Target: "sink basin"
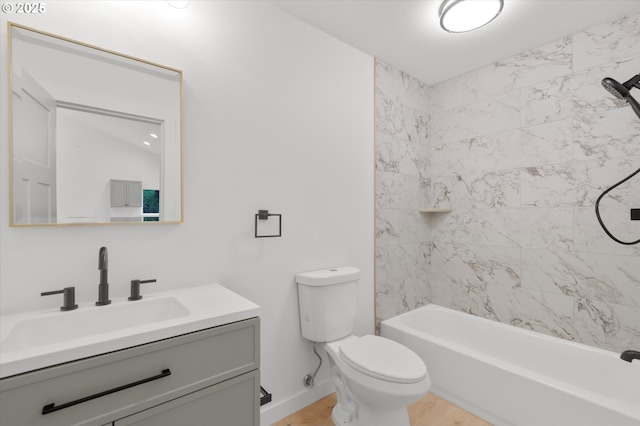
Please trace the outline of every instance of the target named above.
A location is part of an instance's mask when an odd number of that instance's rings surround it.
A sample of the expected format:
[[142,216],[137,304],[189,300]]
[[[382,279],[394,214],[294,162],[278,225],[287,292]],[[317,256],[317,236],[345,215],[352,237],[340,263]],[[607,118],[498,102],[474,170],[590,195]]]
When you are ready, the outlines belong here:
[[95,335],[168,320],[188,315],[189,311],[175,297],[166,297],[125,304],[118,304],[111,307],[94,306],[87,309],[57,313],[46,316],[31,318],[18,322],[0,346],[0,354],[8,352],[24,350],[75,339],[80,339]]
[[119,350],[259,316],[259,306],[219,284],[208,284],[200,286],[147,294],[140,301],[128,301],[126,297],[113,299],[110,305],[96,306],[92,303],[79,304],[78,310],[62,312],[58,308],[0,316],[0,379],[34,370]]

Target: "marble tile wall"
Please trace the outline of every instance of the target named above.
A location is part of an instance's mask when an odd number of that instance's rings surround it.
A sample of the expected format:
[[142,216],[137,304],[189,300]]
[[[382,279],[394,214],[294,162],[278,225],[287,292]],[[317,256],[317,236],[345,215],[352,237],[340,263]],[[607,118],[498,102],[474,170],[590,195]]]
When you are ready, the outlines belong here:
[[[379,61],[376,68],[377,208],[377,316],[380,320],[428,302],[436,303],[509,324],[616,351],[640,347],[640,245],[624,246],[609,240],[597,222],[593,208],[600,193],[640,167],[640,122],[627,104],[614,98],[600,86],[601,79],[608,76],[623,81],[640,72],[640,14],[633,14],[577,33],[428,88]],[[629,208],[640,207],[640,177],[636,177],[612,191],[601,203],[601,216],[615,236],[626,241],[640,239],[640,222],[629,220]],[[410,210],[415,204],[454,208],[452,213],[419,217]],[[417,108],[426,127],[414,126]],[[418,147],[412,139],[414,128],[419,136]],[[427,100],[427,106],[414,103],[416,99]]]
[[430,88],[416,79],[378,60],[375,66],[376,88],[376,298],[376,326],[381,319],[388,318],[428,303],[428,288],[425,284],[428,278],[429,254],[431,237],[428,219],[417,210],[427,204],[430,185],[429,121]]

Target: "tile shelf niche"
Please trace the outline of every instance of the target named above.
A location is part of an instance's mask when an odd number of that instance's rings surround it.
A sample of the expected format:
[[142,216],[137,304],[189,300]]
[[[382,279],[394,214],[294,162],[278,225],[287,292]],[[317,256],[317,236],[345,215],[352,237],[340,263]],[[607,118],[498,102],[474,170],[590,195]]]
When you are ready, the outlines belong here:
[[452,208],[420,208],[419,211],[421,213],[445,213],[452,212]]

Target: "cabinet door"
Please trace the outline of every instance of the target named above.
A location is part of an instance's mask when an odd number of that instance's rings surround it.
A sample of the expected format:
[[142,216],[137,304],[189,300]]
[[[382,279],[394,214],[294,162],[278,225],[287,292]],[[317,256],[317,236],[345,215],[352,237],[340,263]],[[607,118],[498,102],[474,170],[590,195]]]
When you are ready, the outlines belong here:
[[127,201],[127,197],[126,182],[128,181],[122,180],[116,180],[112,179],[110,182],[110,203],[111,207],[122,207],[126,206]]
[[125,204],[129,207],[142,207],[142,181],[127,181],[126,189],[127,197],[127,204]]
[[166,426],[189,425],[232,426],[259,426],[259,369],[218,384],[200,390],[114,422],[114,426]]

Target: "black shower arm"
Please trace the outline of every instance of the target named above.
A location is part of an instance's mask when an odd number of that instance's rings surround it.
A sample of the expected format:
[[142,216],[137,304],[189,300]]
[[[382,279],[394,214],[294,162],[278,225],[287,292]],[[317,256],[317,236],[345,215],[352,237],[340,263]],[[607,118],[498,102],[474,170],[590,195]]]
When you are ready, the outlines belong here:
[[640,74],[638,74],[633,77],[624,83],[622,84],[629,90],[633,87],[640,89]]

